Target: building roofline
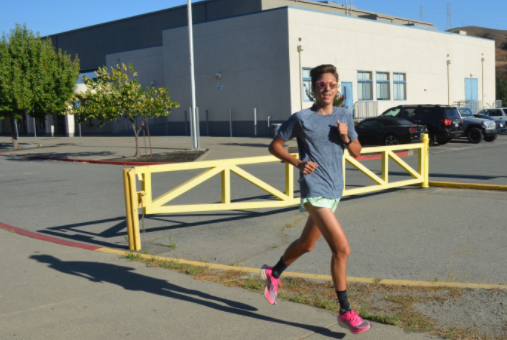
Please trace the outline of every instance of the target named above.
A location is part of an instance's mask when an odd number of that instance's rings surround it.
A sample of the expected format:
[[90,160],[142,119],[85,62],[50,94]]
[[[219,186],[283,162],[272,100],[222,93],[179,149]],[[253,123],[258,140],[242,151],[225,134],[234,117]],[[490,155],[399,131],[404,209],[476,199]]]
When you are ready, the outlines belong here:
[[[93,28],[121,22],[153,15],[181,8],[188,6],[186,5],[182,5],[159,10],[151,12],[141,14],[128,17],[109,21],[101,23],[83,27],[61,32],[50,34],[44,37],[49,38],[59,35],[76,32],[77,31]],[[199,5],[202,3],[216,1],[218,0],[202,0],[191,5]]]
[[[187,7],[187,5],[182,5],[141,14],[119,19],[114,20],[92,25],[61,32],[50,34],[43,37],[45,38],[51,38],[60,35],[71,33],[82,30],[99,27],[130,20],[154,15]],[[372,14],[377,15],[382,18],[405,20],[412,23],[423,24],[429,26],[434,27],[432,23],[418,20],[404,18],[397,16],[363,10],[358,10],[357,7],[352,7],[352,11],[368,14]],[[300,0],[295,0],[293,1],[330,8],[345,8],[340,4],[335,5],[328,3],[324,3],[316,1]],[[237,16],[257,13],[290,7],[291,8],[295,7],[290,5],[265,10],[241,14]],[[202,0],[191,5],[199,5],[204,3],[217,1],[219,0]],[[181,27],[186,25],[176,26],[171,28]],[[297,7],[296,7],[305,10],[313,10]],[[336,13],[324,12],[327,13],[341,15]],[[208,21],[215,21],[221,19],[216,19]],[[223,19],[232,18],[230,17],[224,17]]]
[[[404,20],[415,23],[427,25],[428,26],[435,27],[432,23],[415,19],[410,19],[403,17],[397,16],[376,12],[366,11],[368,10],[357,9],[357,7],[352,7],[351,10],[352,11],[368,14],[373,14],[383,18]],[[301,0],[294,0],[295,2],[299,2],[326,7],[333,8],[340,8],[344,9],[345,5],[338,3],[335,5],[331,3],[326,3],[317,1]],[[285,7],[295,7],[289,5]],[[337,14],[336,12],[331,14]],[[304,7],[300,9],[305,9]],[[307,9],[310,10],[312,9]]]
[[[202,24],[224,20],[229,19],[251,15],[265,13],[281,10],[285,9],[290,8],[289,6],[285,6],[283,7],[279,7],[270,9],[246,13],[220,18],[214,19],[203,22],[193,23],[193,26],[196,26]],[[163,27],[162,31],[179,28],[184,27],[188,27],[188,23],[183,25],[176,26],[164,28]],[[301,9],[302,8],[296,7],[297,9]],[[328,12],[324,12],[322,13],[326,13]]]
[[[280,10],[286,9],[290,9],[313,12],[348,18],[378,23],[382,24],[393,25],[409,29],[417,29],[424,30],[430,32],[470,38],[485,40],[494,42],[494,40],[466,35],[462,35],[455,33],[444,31],[435,30],[430,28],[417,26],[411,26],[400,24],[374,20],[352,16],[345,15],[341,14],[304,8],[291,6],[285,6],[283,7],[279,7],[267,10],[253,12],[227,17],[211,20],[204,22],[194,23],[193,26],[195,26],[212,22],[234,18],[248,15],[257,14]],[[172,27],[162,29],[162,31],[174,29],[188,26],[188,24],[183,25]]]
[[361,20],[365,20],[370,22],[374,22],[382,24],[393,25],[412,29],[416,29],[425,30],[431,32],[444,34],[456,36],[472,38],[490,41],[494,41],[494,40],[466,35],[461,35],[456,33],[444,31],[436,30],[430,28],[417,26],[410,26],[401,24],[378,21],[357,17],[340,14],[321,11],[316,10],[297,7],[287,6],[287,8],[306,11],[314,12],[344,17]]

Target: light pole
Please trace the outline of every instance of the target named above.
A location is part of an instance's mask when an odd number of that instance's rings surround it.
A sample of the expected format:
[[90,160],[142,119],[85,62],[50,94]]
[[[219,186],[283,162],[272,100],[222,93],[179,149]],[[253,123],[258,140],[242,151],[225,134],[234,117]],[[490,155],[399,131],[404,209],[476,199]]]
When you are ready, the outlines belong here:
[[188,0],[188,20],[189,40],[190,58],[191,80],[192,102],[191,112],[189,112],[191,116],[190,122],[191,124],[191,140],[192,150],[200,149],[200,136],[198,136],[198,130],[196,127],[199,123],[196,118],[196,106],[195,85],[194,62],[193,39],[193,34],[192,7],[191,0]]

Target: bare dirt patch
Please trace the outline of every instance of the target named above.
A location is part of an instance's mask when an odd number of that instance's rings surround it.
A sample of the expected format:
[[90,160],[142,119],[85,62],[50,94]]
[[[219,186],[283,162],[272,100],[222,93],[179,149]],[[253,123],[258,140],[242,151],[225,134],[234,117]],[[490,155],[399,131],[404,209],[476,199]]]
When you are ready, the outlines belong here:
[[170,163],[181,162],[190,162],[194,161],[200,157],[209,150],[198,150],[194,151],[190,150],[179,151],[162,153],[156,153],[152,155],[142,155],[138,158],[134,157],[128,157],[108,159],[106,161],[142,162]]

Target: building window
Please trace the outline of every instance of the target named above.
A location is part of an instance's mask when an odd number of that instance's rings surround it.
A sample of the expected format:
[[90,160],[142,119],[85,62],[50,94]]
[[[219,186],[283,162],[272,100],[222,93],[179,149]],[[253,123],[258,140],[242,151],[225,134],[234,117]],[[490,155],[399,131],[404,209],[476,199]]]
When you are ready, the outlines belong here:
[[393,84],[394,100],[405,100],[407,99],[406,86],[406,74],[404,73],[393,73]]
[[95,71],[91,71],[87,72],[82,72],[79,76],[77,81],[76,84],[84,84],[83,77],[83,75],[90,79],[92,79],[97,78],[97,74],[96,76]]
[[358,100],[362,101],[371,100],[373,99],[372,86],[372,72],[370,72],[358,71]]
[[390,74],[387,72],[377,72],[376,75],[376,92],[377,100],[389,100],[390,98]]
[[303,99],[305,102],[309,102],[313,101],[309,98],[308,93],[309,91],[311,94],[312,89],[310,88],[312,87],[310,74],[311,68],[303,68],[302,71],[303,95]]

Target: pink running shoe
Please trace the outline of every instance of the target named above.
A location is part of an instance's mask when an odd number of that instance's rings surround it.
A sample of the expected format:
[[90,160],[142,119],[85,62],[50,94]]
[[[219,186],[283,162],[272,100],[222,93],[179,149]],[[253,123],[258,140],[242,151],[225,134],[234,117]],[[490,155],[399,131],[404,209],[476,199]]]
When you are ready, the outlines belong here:
[[261,269],[261,275],[265,282],[265,288],[264,295],[270,304],[277,304],[277,295],[278,287],[280,284],[280,289],[282,289],[281,282],[276,278],[272,276],[272,272],[273,268],[265,265]]
[[338,315],[338,324],[343,328],[348,328],[351,332],[355,334],[367,331],[372,325],[368,322],[364,321],[361,317],[356,314],[354,310],[351,310]]

